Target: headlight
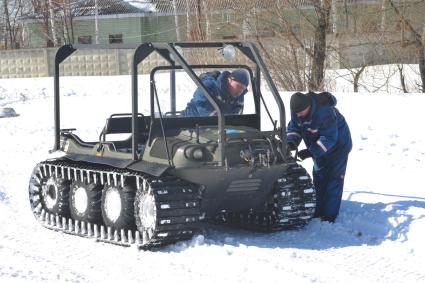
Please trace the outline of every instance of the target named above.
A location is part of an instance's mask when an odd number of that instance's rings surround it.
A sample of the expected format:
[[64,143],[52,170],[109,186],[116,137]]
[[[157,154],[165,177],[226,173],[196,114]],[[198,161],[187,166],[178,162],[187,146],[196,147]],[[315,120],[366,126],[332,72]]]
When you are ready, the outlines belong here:
[[68,139],[67,139],[63,137],[61,137],[60,142],[60,150],[65,151],[65,152],[68,151],[69,143]]
[[201,148],[197,148],[193,150],[192,155],[195,160],[203,160],[204,156],[203,150]]
[[185,156],[189,159],[191,159],[197,161],[204,161],[206,158],[206,150],[204,147],[198,146],[190,146],[185,149]]
[[232,45],[225,45],[222,50],[222,54],[225,59],[225,60],[230,61],[234,60],[236,56],[236,50],[234,46]]

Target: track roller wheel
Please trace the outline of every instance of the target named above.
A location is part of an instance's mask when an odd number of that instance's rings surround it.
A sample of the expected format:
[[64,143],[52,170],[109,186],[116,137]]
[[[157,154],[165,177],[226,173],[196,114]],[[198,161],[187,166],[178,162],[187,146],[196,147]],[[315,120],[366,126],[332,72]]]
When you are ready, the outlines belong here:
[[80,181],[74,181],[71,185],[69,197],[70,210],[71,216],[74,220],[76,220],[94,223],[101,223],[101,186],[94,184],[87,184]]
[[32,173],[29,186],[29,192],[30,204],[33,212],[36,216],[39,215],[42,209],[52,214],[68,217],[69,215],[69,204],[68,200],[70,187],[69,182],[61,178],[57,178],[53,175],[48,177],[47,172],[42,172],[40,167],[38,165]]
[[101,202],[102,217],[104,222],[106,226],[110,226],[116,229],[127,229],[135,227],[134,218],[134,207],[135,189],[129,186],[119,187],[121,186],[114,186],[106,185],[102,193]]
[[135,219],[137,228],[144,240],[144,242],[150,242],[154,235],[156,229],[157,223],[157,214],[156,201],[154,196],[151,192],[139,190],[137,192],[134,204]]
[[46,183],[42,185],[41,196],[41,200],[43,204],[47,211],[55,215],[65,216],[65,217],[69,216],[69,202],[68,202],[70,186],[70,182],[65,180],[61,178],[57,178],[54,176],[52,176],[47,179]]

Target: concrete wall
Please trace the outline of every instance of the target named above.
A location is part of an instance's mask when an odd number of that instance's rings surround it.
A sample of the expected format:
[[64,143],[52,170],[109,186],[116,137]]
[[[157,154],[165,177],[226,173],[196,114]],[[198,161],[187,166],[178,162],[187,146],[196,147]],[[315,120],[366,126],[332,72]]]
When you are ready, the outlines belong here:
[[[133,50],[115,49],[86,49],[77,51],[60,65],[61,74],[65,76],[81,76],[104,75],[126,75],[130,74]],[[54,69],[53,62],[57,48],[49,48],[47,49],[34,49],[22,50],[0,51],[0,78],[14,78],[37,77],[53,76]],[[139,65],[139,73],[146,73],[150,72],[151,68],[160,64],[167,65],[166,61],[161,58],[158,54],[153,53]]]
[[[60,65],[60,73],[64,76],[97,76],[120,75],[127,75],[131,74],[131,66],[134,49],[80,49],[75,52],[62,63]],[[54,59],[57,48],[45,48],[43,49],[33,49],[4,51],[0,51],[0,78],[14,78],[37,77],[54,76]],[[214,49],[208,50],[202,49],[198,52],[185,51],[184,56],[189,64],[204,64],[211,63],[221,64],[225,63],[224,58],[220,55],[218,50]],[[139,74],[149,74],[153,67],[169,64],[158,53],[154,52],[139,64],[138,69]],[[232,62],[235,64],[250,64],[245,57],[238,56],[237,62]]]
[[0,53],[0,78],[15,78],[34,77],[38,77],[49,76],[49,67],[48,62],[50,53],[49,50],[43,49],[34,49],[30,50],[24,50],[2,51]]
[[[355,38],[349,34],[336,37],[328,36],[328,50],[327,67],[333,69],[360,67],[364,65],[373,65],[403,63],[417,63],[414,47],[397,42],[397,35],[388,34],[383,37],[381,33],[371,34],[367,37]],[[62,75],[69,76],[116,75],[127,75],[131,73],[131,66],[133,50],[117,49],[82,49],[77,51],[60,65]],[[0,78],[17,78],[34,77],[53,76],[53,65],[56,48],[28,49],[4,51],[0,51]],[[216,63],[221,63],[222,58],[216,54],[217,50],[211,50],[200,54],[185,53],[185,57],[190,64],[203,64],[214,58]],[[152,68],[159,65],[169,65],[166,61],[156,53],[153,53],[139,65],[138,73],[143,74],[149,73]],[[246,60],[237,63],[249,64]]]

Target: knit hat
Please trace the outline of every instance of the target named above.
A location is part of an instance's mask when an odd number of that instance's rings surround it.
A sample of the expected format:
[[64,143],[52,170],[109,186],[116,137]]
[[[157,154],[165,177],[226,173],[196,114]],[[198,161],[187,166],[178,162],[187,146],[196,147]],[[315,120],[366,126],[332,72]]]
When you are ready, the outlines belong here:
[[304,110],[309,106],[311,105],[311,101],[310,97],[300,92],[295,92],[291,97],[290,102],[290,106],[291,112],[296,113],[300,112]]
[[248,87],[249,83],[249,75],[247,71],[243,69],[237,69],[230,74],[229,78],[238,82],[242,84],[247,87]]

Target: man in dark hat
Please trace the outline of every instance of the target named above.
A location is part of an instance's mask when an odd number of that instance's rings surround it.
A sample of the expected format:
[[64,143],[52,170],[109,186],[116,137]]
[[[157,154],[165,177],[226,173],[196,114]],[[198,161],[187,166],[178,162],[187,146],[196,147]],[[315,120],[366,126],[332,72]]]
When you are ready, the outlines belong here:
[[316,208],[315,217],[318,217],[325,221],[334,222],[339,212],[343,190],[344,180],[349,153],[352,148],[352,142],[349,128],[342,114],[335,108],[336,104],[336,99],[332,94],[325,92],[317,94],[312,92],[305,94],[298,92],[292,95],[290,100],[291,118],[287,130],[288,147],[292,150],[296,150],[302,139],[307,147],[298,152],[298,157],[303,160],[312,157],[314,162],[313,173],[313,181],[316,191]]
[[[249,84],[249,75],[247,71],[243,69],[238,69],[232,72],[224,71],[222,73],[216,72],[207,73],[201,77],[202,81],[211,94],[215,96],[221,103],[224,114],[242,114],[244,103],[244,94],[247,92],[247,88]],[[201,89],[198,88],[195,92],[192,99],[187,105],[186,109],[182,111],[182,116],[209,116],[216,115],[215,110],[203,93]]]

